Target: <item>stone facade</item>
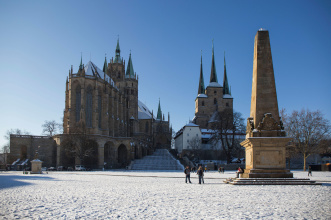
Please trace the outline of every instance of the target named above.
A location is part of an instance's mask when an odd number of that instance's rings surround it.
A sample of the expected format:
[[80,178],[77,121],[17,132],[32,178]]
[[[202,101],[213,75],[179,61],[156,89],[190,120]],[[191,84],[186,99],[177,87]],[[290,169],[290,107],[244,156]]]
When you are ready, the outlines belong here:
[[63,123],[63,134],[53,136],[53,137],[23,136],[11,136],[10,142],[11,146],[11,153],[9,162],[11,163],[19,159],[33,159],[34,151],[38,148],[40,160],[44,161],[43,166],[71,166],[82,163],[78,158],[67,158],[61,143],[67,138],[83,130],[95,147],[93,155],[89,160],[89,166],[92,168],[118,168],[128,166],[132,160],[139,158],[151,153],[157,148],[163,148],[170,149],[171,138],[170,117],[168,114],[168,122],[164,118],[155,118],[152,112],[138,100],[138,77],[133,68],[131,53],[126,69],[125,62],[120,56],[119,42],[118,40],[115,52],[115,60],[113,57],[108,63],[105,57],[103,70],[99,69],[94,63],[90,61],[85,65],[81,62],[78,71],[74,74],[72,66],[66,81],[65,104]]

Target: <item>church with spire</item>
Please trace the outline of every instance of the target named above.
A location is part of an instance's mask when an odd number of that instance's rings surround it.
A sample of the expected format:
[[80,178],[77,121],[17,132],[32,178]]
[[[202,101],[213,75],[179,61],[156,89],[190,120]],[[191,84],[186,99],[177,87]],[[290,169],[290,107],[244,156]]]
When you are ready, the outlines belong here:
[[[33,158],[32,152],[38,151],[40,160],[45,161],[43,165],[56,167],[61,166],[67,167],[77,165],[84,165],[92,169],[113,168],[124,168],[129,166],[132,161],[151,154],[158,148],[170,149],[172,129],[170,125],[170,113],[167,120],[161,110],[161,99],[158,104],[158,110],[156,115],[144,104],[138,98],[139,91],[138,86],[139,81],[138,76],[134,70],[132,53],[130,52],[127,64],[121,56],[120,44],[118,38],[114,57],[108,61],[106,56],[101,69],[91,61],[84,64],[82,56],[76,73],[72,65],[66,80],[65,101],[63,116],[63,134],[43,138],[39,136],[23,137],[19,136],[11,137],[11,157],[13,161],[20,159],[24,160]],[[79,155],[78,152],[85,152],[87,146],[89,156]],[[79,149],[75,149],[76,144]]]
[[227,75],[225,59],[225,53],[224,56],[224,67],[223,86],[219,84],[216,70],[214,48],[214,44],[212,47],[212,58],[210,78],[209,84],[205,87],[203,72],[202,57],[201,54],[200,71],[200,75],[199,79],[198,92],[197,96],[195,100],[195,116],[192,122],[200,126],[200,129],[210,129],[212,124],[214,120],[214,116],[218,113],[228,109],[233,113],[233,98],[231,94],[231,90],[229,86]]

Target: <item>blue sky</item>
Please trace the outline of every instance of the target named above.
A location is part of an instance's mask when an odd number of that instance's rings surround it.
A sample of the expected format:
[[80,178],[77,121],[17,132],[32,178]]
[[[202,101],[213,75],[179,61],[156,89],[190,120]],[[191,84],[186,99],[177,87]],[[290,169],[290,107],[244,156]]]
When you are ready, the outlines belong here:
[[114,56],[118,34],[120,39],[121,55],[127,62],[131,50],[134,70],[139,76],[139,99],[156,113],[160,97],[162,110],[166,116],[170,112],[170,120],[176,132],[194,116],[194,110],[198,87],[201,50],[203,58],[203,66],[205,85],[209,83],[211,63],[212,38],[214,42],[216,67],[219,83],[223,83],[223,62],[225,50],[228,78],[234,100],[234,109],[242,114],[245,119],[249,116],[252,79],[254,36],[260,27],[269,30],[275,75],[279,109],[286,108],[288,112],[305,108],[312,110],[320,109],[327,119],[331,120],[331,76],[330,72],[331,44],[331,1],[173,1],[74,1],[10,1],[0,0],[0,78],[0,147],[7,143],[3,137],[8,129],[18,128],[39,136],[42,132],[42,125],[45,120],[55,120],[62,124],[65,95],[65,83],[71,64],[77,72],[80,61],[81,51],[85,65],[91,59],[101,70],[106,53],[108,62]]

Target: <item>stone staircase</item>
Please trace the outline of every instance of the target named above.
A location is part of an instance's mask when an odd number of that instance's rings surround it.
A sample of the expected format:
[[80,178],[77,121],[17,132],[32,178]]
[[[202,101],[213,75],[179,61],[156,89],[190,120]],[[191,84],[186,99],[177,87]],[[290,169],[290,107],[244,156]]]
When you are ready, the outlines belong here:
[[301,179],[293,178],[229,178],[224,181],[224,183],[226,183],[234,185],[321,185],[321,183],[315,183],[317,182],[306,178]]
[[132,162],[131,167],[132,170],[184,170],[183,164],[182,166],[179,161],[174,158],[173,157],[169,152],[167,149],[158,149],[151,155],[145,156],[145,157],[141,159],[137,159]]

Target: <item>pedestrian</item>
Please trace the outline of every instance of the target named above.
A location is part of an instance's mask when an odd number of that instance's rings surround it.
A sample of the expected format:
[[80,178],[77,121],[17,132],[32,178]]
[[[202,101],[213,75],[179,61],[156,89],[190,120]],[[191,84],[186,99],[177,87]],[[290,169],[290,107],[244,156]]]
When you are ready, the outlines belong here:
[[311,167],[310,165],[308,168],[308,177],[309,175],[312,176],[312,172]]
[[236,173],[236,178],[239,178],[239,175],[243,173],[243,169],[242,171],[241,167],[239,167],[237,172]]
[[186,184],[188,179],[189,183],[191,183],[190,178],[190,174],[191,170],[190,170],[189,166],[186,166],[186,169],[184,171],[185,175],[186,175],[185,182]]
[[204,184],[203,176],[204,174],[202,166],[199,166],[197,173],[197,174],[199,177],[199,183],[200,185],[202,181]]

